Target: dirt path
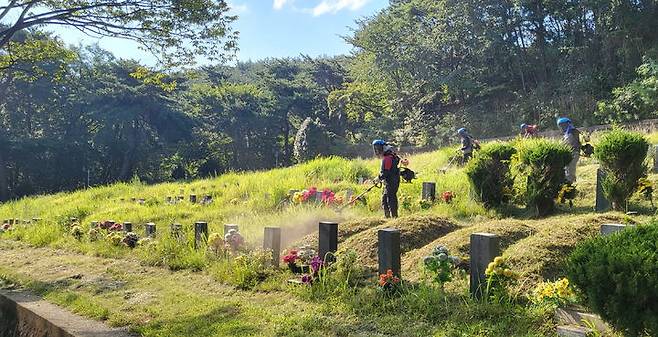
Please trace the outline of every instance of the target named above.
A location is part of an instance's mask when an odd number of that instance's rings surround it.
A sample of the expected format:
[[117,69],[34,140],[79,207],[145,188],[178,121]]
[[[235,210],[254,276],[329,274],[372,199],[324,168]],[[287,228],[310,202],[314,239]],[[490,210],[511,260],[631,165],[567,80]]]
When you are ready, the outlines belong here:
[[275,326],[283,327],[307,313],[316,310],[311,304],[299,300],[284,291],[254,292],[237,291],[232,287],[218,283],[207,274],[184,271],[171,272],[167,269],[141,266],[136,260],[118,260],[82,255],[50,248],[33,248],[19,242],[0,240],[0,250],[3,256],[3,263],[0,267],[0,276],[13,282],[18,282],[42,293],[46,300],[66,307],[84,316],[105,320],[112,326],[130,326],[133,330],[146,336],[273,335],[277,334]]

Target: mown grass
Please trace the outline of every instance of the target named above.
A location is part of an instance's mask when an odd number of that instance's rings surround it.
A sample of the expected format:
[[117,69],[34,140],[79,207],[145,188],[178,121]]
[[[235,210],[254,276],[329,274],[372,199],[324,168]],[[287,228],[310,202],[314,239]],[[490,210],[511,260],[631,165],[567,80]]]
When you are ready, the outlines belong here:
[[[284,205],[289,190],[314,186],[345,193],[349,188],[358,194],[369,186],[357,184],[358,178],[372,178],[379,167],[376,160],[347,160],[339,158],[324,158],[293,167],[262,172],[232,173],[211,179],[148,186],[137,182],[98,187],[76,192],[26,198],[0,206],[0,218],[43,219],[38,225],[17,225],[15,230],[2,234],[1,238],[20,241],[55,254],[51,256],[38,249],[19,246],[3,247],[16,262],[0,266],[2,278],[32,289],[50,300],[85,316],[105,320],[112,325],[128,325],[143,336],[347,336],[351,335],[366,336],[554,336],[552,314],[544,308],[529,306],[522,300],[517,303],[489,304],[473,301],[466,292],[467,278],[461,274],[442,291],[423,282],[411,284],[401,296],[387,297],[377,290],[372,273],[356,270],[349,276],[339,272],[330,280],[311,287],[291,286],[286,281],[293,276],[284,271],[240,265],[234,260],[218,259],[206,250],[193,248],[193,221],[208,221],[212,232],[222,233],[224,223],[237,223],[251,248],[259,248],[263,226],[281,226],[284,230],[284,247],[316,231],[319,220],[347,221],[368,218],[363,224],[356,223],[352,239],[378,223],[372,218],[380,216],[378,192],[368,195],[366,204],[342,210],[314,205]],[[463,256],[469,234],[476,229],[501,232],[508,257],[523,271],[537,275],[555,276],[560,253],[552,250],[564,242],[570,247],[596,230],[596,224],[587,223],[594,199],[596,164],[593,159],[582,159],[579,168],[578,195],[573,208],[561,205],[557,215],[545,220],[529,220],[527,212],[517,205],[498,211],[486,210],[471,197],[469,184],[463,171],[454,167],[442,172],[456,149],[448,148],[409,157],[411,167],[418,172],[418,180],[401,186],[400,195],[419,199],[422,181],[436,181],[438,193],[451,190],[457,197],[449,204],[439,202],[425,211],[414,202],[401,214],[449,218],[460,226],[452,234],[419,238],[422,247],[413,246],[405,258],[405,273],[420,281],[416,263],[434,244],[443,243]],[[158,225],[158,239],[155,245],[132,250],[103,241],[91,243],[86,236],[81,242],[73,239],[67,226],[70,217],[79,218],[86,229],[90,222],[108,219],[133,222],[137,233],[143,233],[143,223],[154,222]],[[62,264],[86,274],[111,279],[120,284],[116,289],[69,279],[63,282],[50,278]],[[187,200],[189,194],[212,194],[214,201],[211,205],[192,205]],[[169,223],[184,224],[185,239],[179,242],[169,234]],[[644,200],[634,199],[630,206],[647,214],[654,212]],[[186,201],[175,205],[166,204],[164,198],[183,194]],[[129,201],[132,197],[145,199],[144,205]],[[406,226],[411,217],[399,219],[399,226]],[[556,242],[553,233],[565,236]],[[584,223],[572,228],[570,222]],[[64,259],[59,254],[64,251],[68,258]]]

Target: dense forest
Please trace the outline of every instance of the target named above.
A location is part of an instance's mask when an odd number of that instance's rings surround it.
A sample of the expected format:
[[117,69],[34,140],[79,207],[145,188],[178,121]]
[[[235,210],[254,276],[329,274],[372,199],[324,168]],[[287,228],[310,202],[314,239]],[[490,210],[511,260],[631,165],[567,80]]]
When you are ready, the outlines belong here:
[[[250,62],[230,62],[230,52],[240,40],[227,29],[234,17],[221,22],[224,53],[210,65],[188,67],[182,62],[174,64],[172,47],[180,47],[161,35],[148,38],[171,53],[163,53],[162,67],[146,67],[135,61],[119,59],[97,47],[68,47],[43,27],[47,21],[23,28],[14,22],[0,26],[0,200],[134,179],[151,182],[204,177],[232,170],[256,170],[289,165],[320,155],[369,155],[362,150],[374,138],[386,138],[400,145],[436,146],[450,142],[457,127],[466,126],[478,137],[514,134],[520,123],[529,122],[552,129],[555,115],[569,115],[580,125],[658,117],[658,2],[654,0],[517,1],[392,0],[387,8],[354,24],[353,34],[345,39],[355,48],[351,55],[322,58],[301,57]],[[132,17],[153,26],[154,18]],[[187,52],[217,52],[206,48]]]

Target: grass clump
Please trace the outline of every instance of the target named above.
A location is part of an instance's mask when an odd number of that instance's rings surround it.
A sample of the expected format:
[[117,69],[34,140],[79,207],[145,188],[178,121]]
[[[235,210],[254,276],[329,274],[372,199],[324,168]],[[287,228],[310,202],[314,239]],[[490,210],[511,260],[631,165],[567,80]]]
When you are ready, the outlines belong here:
[[647,166],[645,161],[649,145],[648,141],[642,134],[619,129],[615,129],[605,133],[600,139],[595,149],[594,155],[599,161],[606,175],[602,183],[604,194],[608,200],[611,200],[613,209],[618,210],[623,210],[628,199],[633,193],[637,189],[639,180],[647,175]]
[[568,270],[569,278],[581,291],[584,296],[588,306],[618,330],[624,332],[626,336],[658,335],[658,323],[656,319],[658,311],[658,257],[655,253],[658,249],[658,225],[654,224],[630,228],[608,236],[594,238],[578,246],[569,258]]
[[513,179],[510,173],[510,160],[516,151],[514,147],[507,143],[494,142],[484,146],[468,164],[465,169],[466,174],[477,197],[487,208],[497,207],[508,201],[512,193],[513,185]]
[[532,139],[520,141],[516,143],[518,152],[515,156],[514,164],[516,172],[516,176],[521,186],[523,186],[526,206],[533,211],[536,216],[546,216],[553,212],[555,208],[555,200],[566,178],[564,168],[572,159],[571,151],[565,144],[555,141],[544,139]]

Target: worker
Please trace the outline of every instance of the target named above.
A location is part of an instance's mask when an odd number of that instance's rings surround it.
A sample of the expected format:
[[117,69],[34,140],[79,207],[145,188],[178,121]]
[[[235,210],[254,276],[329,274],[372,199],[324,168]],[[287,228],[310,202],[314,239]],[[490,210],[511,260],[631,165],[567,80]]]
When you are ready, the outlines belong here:
[[558,126],[564,134],[563,139],[572,151],[572,160],[565,169],[565,173],[567,182],[572,183],[576,183],[576,170],[577,164],[579,160],[581,148],[580,138],[580,134],[579,130],[574,127],[572,121],[568,118],[562,117],[557,120]]
[[536,125],[529,125],[525,123],[524,123],[520,125],[521,131],[521,136],[524,138],[533,138],[537,136],[538,132],[538,126]]
[[457,134],[461,137],[461,142],[462,146],[460,150],[461,150],[462,154],[462,165],[466,164],[471,158],[473,154],[474,150],[478,150],[480,147],[479,142],[472,137],[472,136],[468,134],[467,130],[465,128],[461,128],[457,130]]
[[392,145],[382,140],[376,140],[372,143],[375,154],[382,159],[379,179],[383,182],[382,207],[386,218],[398,218],[398,203],[397,194],[400,183],[400,171],[399,167],[400,159],[395,152]]

